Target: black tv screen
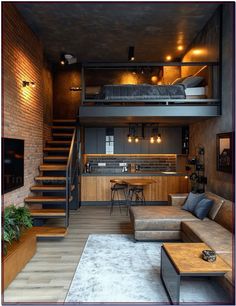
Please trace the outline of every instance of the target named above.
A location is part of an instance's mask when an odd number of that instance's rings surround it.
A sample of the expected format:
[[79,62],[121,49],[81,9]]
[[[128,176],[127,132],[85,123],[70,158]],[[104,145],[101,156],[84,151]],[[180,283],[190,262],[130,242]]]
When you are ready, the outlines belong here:
[[7,138],[2,138],[2,193],[4,194],[8,192],[16,189],[24,185],[24,140]]

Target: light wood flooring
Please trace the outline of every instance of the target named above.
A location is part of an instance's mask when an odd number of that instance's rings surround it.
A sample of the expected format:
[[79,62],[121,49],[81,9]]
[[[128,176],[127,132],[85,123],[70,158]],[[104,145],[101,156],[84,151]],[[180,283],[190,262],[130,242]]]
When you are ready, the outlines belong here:
[[83,206],[79,210],[71,212],[70,220],[69,233],[65,238],[60,240],[40,241],[37,242],[37,251],[35,255],[6,290],[4,293],[4,302],[64,302],[67,293],[75,271],[81,256],[87,239],[90,234],[127,234],[132,233],[129,217],[126,214],[125,208],[122,208],[122,215],[119,210],[116,206],[111,217],[108,207],[100,207],[96,206],[90,207]]

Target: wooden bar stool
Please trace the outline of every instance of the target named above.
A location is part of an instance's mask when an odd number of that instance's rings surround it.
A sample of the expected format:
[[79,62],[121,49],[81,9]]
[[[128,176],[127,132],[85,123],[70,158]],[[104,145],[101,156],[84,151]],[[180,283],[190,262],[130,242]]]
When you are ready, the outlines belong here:
[[121,180],[112,179],[111,181],[110,179],[111,185],[112,183],[111,190],[111,200],[110,211],[110,215],[112,214],[114,205],[116,204],[116,202],[118,203],[120,211],[120,215],[121,213],[121,205],[123,205],[124,204],[123,201],[121,201],[119,193],[121,191],[123,191],[124,196],[125,200],[125,204],[127,206],[127,213],[128,215],[127,197],[127,189],[128,185]]

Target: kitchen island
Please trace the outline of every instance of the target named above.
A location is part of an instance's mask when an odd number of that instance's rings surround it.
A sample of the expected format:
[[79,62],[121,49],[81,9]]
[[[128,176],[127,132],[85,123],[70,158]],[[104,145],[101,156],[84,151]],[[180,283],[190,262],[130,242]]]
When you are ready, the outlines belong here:
[[[111,174],[101,173],[85,173],[81,175],[81,199],[82,205],[91,204],[109,204],[111,197],[111,184],[110,180],[115,179],[120,180],[131,179],[140,179],[142,178],[155,180],[155,183],[149,185],[144,187],[144,193],[145,199],[147,204],[163,204],[167,203],[168,199],[168,194],[173,193],[185,193],[189,191],[189,180],[185,173],[177,172],[160,172],[138,173],[126,173]],[[124,199],[122,193],[119,198]]]

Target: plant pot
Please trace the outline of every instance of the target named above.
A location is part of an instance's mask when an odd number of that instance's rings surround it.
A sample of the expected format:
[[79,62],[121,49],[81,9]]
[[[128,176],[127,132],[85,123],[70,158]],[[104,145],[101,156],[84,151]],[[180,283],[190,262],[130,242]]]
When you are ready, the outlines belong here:
[[22,235],[19,240],[20,241],[15,241],[10,245],[8,246],[7,253],[3,258],[3,284],[2,289],[5,290],[13,280],[14,280],[17,275],[24,267],[33,256],[35,254],[36,250],[36,238],[35,234],[33,234],[31,230],[26,230]]

